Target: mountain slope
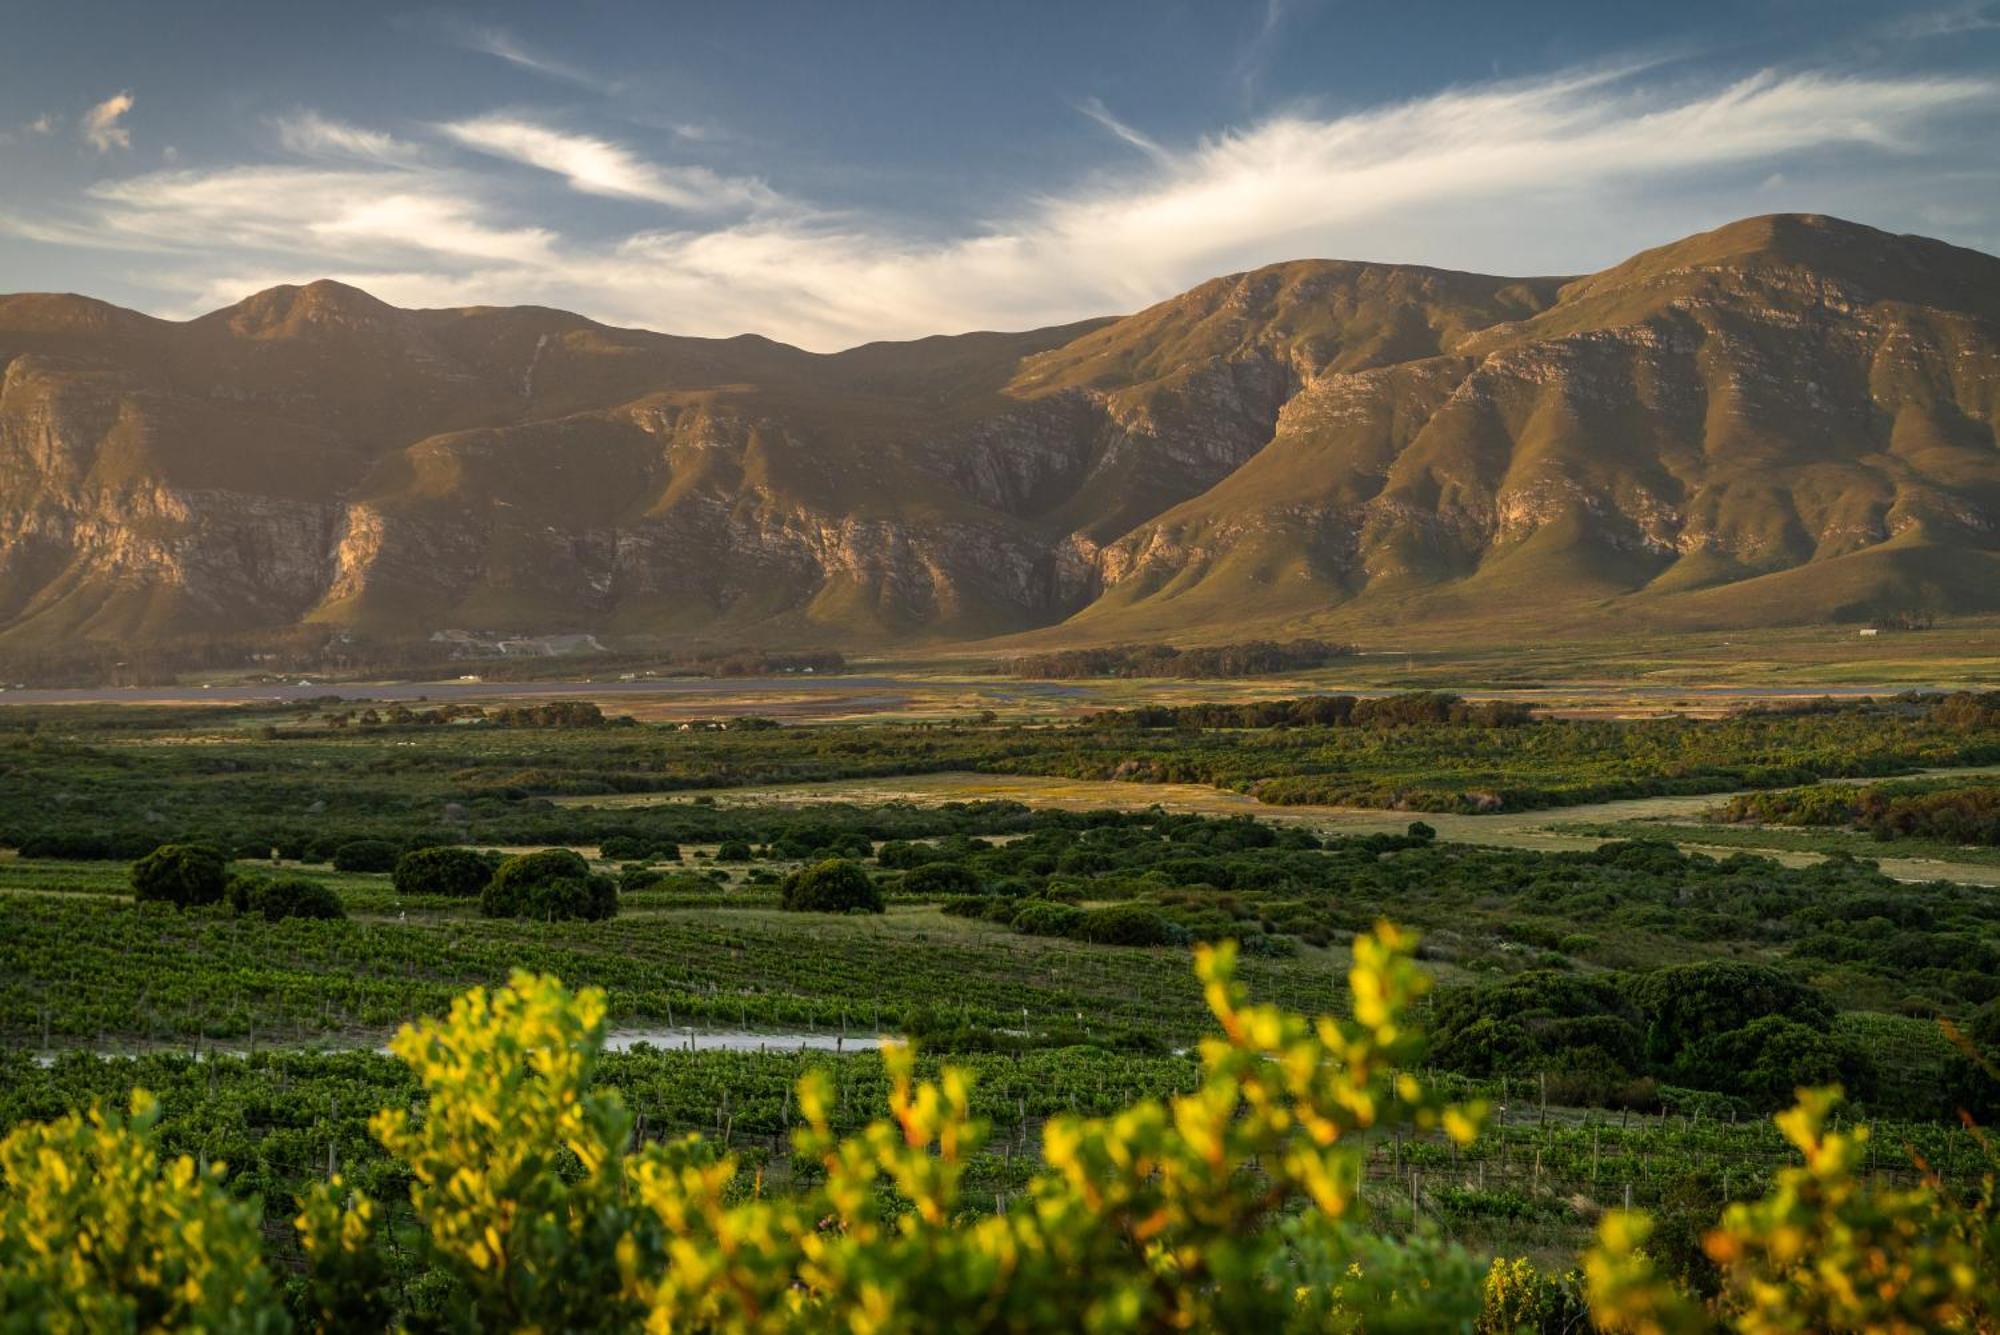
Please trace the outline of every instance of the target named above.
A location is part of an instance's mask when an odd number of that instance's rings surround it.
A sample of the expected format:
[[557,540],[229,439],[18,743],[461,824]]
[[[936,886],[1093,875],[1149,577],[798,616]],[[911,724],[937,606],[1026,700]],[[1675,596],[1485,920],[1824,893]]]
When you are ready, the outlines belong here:
[[333,282],[277,288],[187,323],[165,322],[76,296],[0,296],[0,643],[235,634],[316,622],[394,638],[458,627],[853,645],[1042,631],[1044,638],[1223,637],[1244,627],[1472,624],[1536,614],[1587,630],[1631,623],[1730,625],[2000,607],[2000,259],[1820,217],[1750,218],[1577,280],[1493,278],[1405,266],[1298,261],[1216,280],[1133,316],[1016,334],[974,334],[813,355],[759,338],[692,339],[621,329],[540,307],[405,311]]
[[1348,621],[1481,617],[1500,605],[1705,624],[1744,624],[1851,616],[1898,607],[1991,608],[2000,597],[2000,448],[2000,260],[1818,218],[1750,219],[1564,286],[1556,303],[1528,320],[1475,332],[1436,357],[1315,380],[1289,401],[1268,447],[1223,483],[1140,527],[1106,553],[1107,594],[1076,627],[1134,633],[1249,605],[1268,615],[1315,618],[1334,608]]

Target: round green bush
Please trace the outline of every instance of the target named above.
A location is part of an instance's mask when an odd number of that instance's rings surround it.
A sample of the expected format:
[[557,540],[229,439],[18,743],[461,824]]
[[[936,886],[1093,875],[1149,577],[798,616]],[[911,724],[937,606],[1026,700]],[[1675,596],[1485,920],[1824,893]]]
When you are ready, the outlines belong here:
[[484,916],[544,920],[607,920],[615,915],[618,908],[618,884],[609,877],[592,873],[586,861],[571,849],[546,849],[506,859],[497,869],[481,894],[481,912]]
[[603,838],[599,843],[599,856],[608,861],[646,861],[652,856],[650,843],[641,837],[630,835],[613,835]]
[[746,862],[754,859],[754,853],[749,843],[742,840],[723,841],[716,854],[716,860],[731,862]]
[[882,868],[906,870],[920,866],[939,857],[937,851],[928,845],[895,838],[882,844],[877,854],[877,862]]
[[830,859],[788,875],[781,888],[781,905],[785,910],[813,912],[882,912],[884,907],[880,891],[862,868],[854,862]]
[[1068,936],[1085,911],[1068,905],[1043,901],[1022,902],[1012,915],[1012,924],[1016,930],[1025,934],[1041,936]]
[[168,902],[182,908],[216,903],[223,898],[227,885],[226,864],[220,852],[206,845],[166,844],[132,864],[131,879],[135,900]]
[[1176,926],[1156,911],[1132,905],[1114,905],[1082,911],[1066,934],[1077,939],[1097,944],[1135,946],[1160,946],[1178,943],[1186,938]]
[[917,867],[904,874],[901,889],[908,894],[945,897],[981,894],[985,888],[981,878],[964,864],[955,862],[932,862]]
[[403,895],[430,895],[467,899],[478,897],[492,878],[498,861],[487,854],[465,847],[439,846],[419,849],[405,854],[395,862],[393,876],[394,888]]
[[336,892],[324,883],[303,877],[287,877],[278,879],[238,878],[253,882],[247,888],[240,910],[261,913],[266,920],[274,922],[285,918],[338,919],[346,917],[344,905]]
[[398,846],[383,840],[365,839],[346,842],[337,847],[332,858],[332,865],[338,871],[362,873],[392,872],[398,861]]
[[619,869],[618,882],[621,893],[625,893],[648,889],[664,879],[669,874],[649,864],[637,863]]

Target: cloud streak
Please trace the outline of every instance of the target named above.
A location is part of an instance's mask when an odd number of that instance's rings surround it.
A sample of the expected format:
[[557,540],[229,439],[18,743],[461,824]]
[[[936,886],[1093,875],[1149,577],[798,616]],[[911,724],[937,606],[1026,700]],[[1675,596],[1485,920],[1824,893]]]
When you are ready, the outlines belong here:
[[276,126],[281,145],[291,152],[310,158],[348,159],[397,166],[412,166],[422,157],[420,148],[388,134],[333,120],[311,111],[302,111],[278,119]]
[[753,178],[724,176],[700,166],[667,167],[650,163],[622,146],[600,138],[560,131],[525,119],[495,116],[446,124],[440,129],[456,142],[477,152],[535,167],[563,177],[572,188],[585,194],[648,201],[678,209],[703,212],[769,207],[779,202],[775,193]]
[[[1648,70],[1605,69],[1460,89],[1338,116],[1282,114],[1175,149],[1132,131],[1121,135],[1147,155],[1125,172],[1041,197],[958,236],[914,236],[891,221],[810,208],[748,177],[651,161],[631,147],[509,114],[446,123],[433,150],[302,114],[280,128],[285,146],[316,160],[300,165],[150,173],[92,187],[77,218],[0,220],[0,228],[180,253],[182,261],[156,264],[192,308],[232,301],[261,285],[330,274],[407,305],[535,301],[613,321],[716,336],[755,330],[815,348],[978,327],[1022,327],[1138,308],[1223,271],[1313,253],[1470,266],[1505,241],[1515,248],[1489,267],[1520,272],[1520,248],[1591,225],[1606,259],[1725,218],[1683,201],[1691,185],[1744,177],[1731,199],[1786,204],[1755,192],[1756,182],[1846,178],[1809,169],[1820,158],[1846,165],[1855,153],[1920,167],[1939,128],[1990,116],[2000,95],[1988,80],[1763,72],[1731,83],[1694,88],[1656,83]],[[593,232],[547,226],[560,210],[522,206],[518,175],[494,171],[492,160],[531,167],[563,198],[602,198],[629,206]],[[1629,235],[1621,223],[1643,211],[1650,234]],[[663,210],[660,220],[633,219],[632,202]],[[1935,167],[1963,176],[1964,160]]]
[[535,51],[507,30],[495,27],[470,27],[459,32],[459,41],[467,49],[488,55],[514,66],[544,77],[606,93],[617,92],[618,85],[579,67]]

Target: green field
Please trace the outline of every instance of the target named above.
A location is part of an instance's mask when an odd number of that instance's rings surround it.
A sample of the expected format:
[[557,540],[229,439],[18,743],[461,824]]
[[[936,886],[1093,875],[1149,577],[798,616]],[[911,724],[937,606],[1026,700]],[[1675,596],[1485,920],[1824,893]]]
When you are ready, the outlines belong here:
[[[1141,722],[754,725],[708,730],[550,710],[510,724],[361,706],[0,710],[0,1120],[40,1119],[144,1085],[162,1098],[161,1144],[234,1167],[229,1190],[263,1199],[269,1234],[284,1235],[293,1197],[336,1167],[412,1228],[406,1171],[367,1132],[371,1111],[418,1097],[408,1068],[378,1051],[397,1026],[523,967],[606,991],[613,1048],[602,1069],[653,1139],[696,1131],[738,1152],[770,1191],[809,1190],[820,1168],[793,1150],[798,1076],[831,1071],[838,1129],[859,1130],[884,1101],[883,1036],[914,1038],[926,1064],[967,1067],[994,1135],[962,1181],[971,1209],[990,1212],[1029,1188],[1049,1120],[1189,1091],[1203,1078],[1192,1052],[1214,1023],[1190,969],[1192,945],[1242,942],[1239,976],[1255,997],[1305,1014],[1343,1010],[1356,936],[1389,919],[1420,933],[1429,1085],[1496,1109],[1470,1144],[1405,1133],[1367,1142],[1359,1170],[1378,1231],[1562,1268],[1587,1244],[1600,1211],[1630,1200],[1684,1231],[1669,1259],[1686,1283],[1705,1282],[1694,1232],[1728,1202],[1759,1196],[1792,1157],[1766,1117],[1801,1083],[1839,1081],[1879,1133],[1867,1167],[1883,1181],[1916,1181],[1908,1146],[1953,1183],[1971,1183],[1985,1160],[1957,1112],[2000,1108],[2000,1096],[1939,1028],[1984,1032],[2000,1019],[2000,902],[1991,850],[1714,819],[1734,793],[1790,802],[1786,785],[1827,780],[1866,794],[1889,773],[1932,793],[1990,783],[2000,740],[1990,700],[1911,698],[1714,717],[1202,726],[1197,715]],[[581,850],[577,875],[617,884],[615,917],[567,921],[554,909],[493,917],[488,892],[448,893],[349,865],[435,847]],[[171,842],[211,846],[238,899],[186,907],[134,900],[133,861]],[[802,873],[829,863],[882,901],[882,913],[790,909]],[[281,917],[256,895],[306,883],[332,892],[340,917]],[[1436,702],[1415,697],[1383,709],[1422,714]]]

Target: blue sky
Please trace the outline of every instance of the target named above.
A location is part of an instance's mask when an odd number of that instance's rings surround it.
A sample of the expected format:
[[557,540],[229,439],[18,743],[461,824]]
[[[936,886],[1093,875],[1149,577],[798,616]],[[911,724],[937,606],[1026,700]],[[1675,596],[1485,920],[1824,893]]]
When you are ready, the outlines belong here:
[[620,323],[694,334],[764,333],[814,348],[975,328],[1024,327],[1137,308],[1221,272],[1308,254],[1521,274],[1583,271],[1749,213],[1810,209],[2000,252],[2000,1],[1909,5],[1812,0],[1741,3],[1359,3],[1349,0],[1153,3],[591,3],[421,8],[405,4],[10,2],[0,93],[0,290],[74,290],[181,318],[278,282],[337,276],[403,305],[542,302]]

